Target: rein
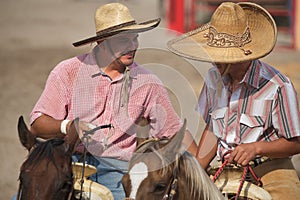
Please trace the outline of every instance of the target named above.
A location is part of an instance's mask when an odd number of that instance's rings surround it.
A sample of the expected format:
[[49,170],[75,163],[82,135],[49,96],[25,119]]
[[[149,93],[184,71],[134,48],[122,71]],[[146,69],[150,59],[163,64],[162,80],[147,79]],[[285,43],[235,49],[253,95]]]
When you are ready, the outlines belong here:
[[84,176],[85,172],[85,168],[87,152],[88,142],[90,138],[90,135],[94,134],[95,131],[102,129],[109,128],[109,129],[114,127],[113,126],[112,124],[109,124],[105,125],[101,125],[90,130],[86,131],[83,132],[83,135],[82,140],[84,145],[83,160],[82,170],[80,184],[80,195],[79,200],[83,199],[82,198],[83,192]]
[[[235,197],[235,200],[238,200],[239,197],[243,187],[244,183],[246,179],[247,174],[250,172],[250,173],[257,182],[257,185],[261,187],[262,186],[262,182],[260,178],[256,176],[256,175],[251,165],[247,164],[249,165],[247,165],[243,167],[243,171],[242,178],[241,178],[239,186]],[[212,180],[214,183],[221,174],[228,163],[228,160],[225,160],[224,158],[227,154],[231,153],[231,151],[227,151],[223,156],[222,163],[221,167],[219,168],[215,174],[212,179]]]

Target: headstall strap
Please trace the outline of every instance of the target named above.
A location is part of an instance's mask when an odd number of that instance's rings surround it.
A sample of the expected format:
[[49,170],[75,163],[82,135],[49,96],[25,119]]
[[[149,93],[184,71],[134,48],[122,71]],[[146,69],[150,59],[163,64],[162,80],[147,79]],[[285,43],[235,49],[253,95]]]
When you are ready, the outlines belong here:
[[170,182],[166,191],[166,194],[164,195],[162,200],[172,200],[176,194],[177,192],[178,180],[177,175],[178,177],[179,167],[179,163],[178,158],[179,160],[179,153],[178,155],[177,153],[176,158],[175,164],[176,163],[173,170],[173,176]]
[[236,47],[244,51],[244,54],[247,55],[251,54],[253,52],[250,50],[246,50],[242,48],[244,45],[250,42],[251,42],[251,36],[249,27],[247,27],[243,34],[238,34],[234,35],[225,33],[219,33],[215,27],[211,26],[209,28],[209,32],[205,34],[204,33],[204,38],[207,38],[207,45],[212,47],[223,48],[227,48]]
[[148,138],[148,139],[144,141],[136,147],[136,150],[140,149],[141,147],[148,143],[153,142],[157,142],[161,140],[157,138]]

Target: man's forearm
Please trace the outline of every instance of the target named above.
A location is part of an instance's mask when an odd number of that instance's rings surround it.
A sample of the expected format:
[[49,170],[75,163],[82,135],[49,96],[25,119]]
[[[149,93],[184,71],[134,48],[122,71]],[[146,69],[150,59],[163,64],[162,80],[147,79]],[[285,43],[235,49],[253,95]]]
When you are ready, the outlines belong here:
[[31,126],[30,131],[35,135],[44,139],[57,138],[62,138],[66,135],[62,133],[61,132],[61,128],[60,130],[62,120],[57,120],[51,117],[46,115],[43,115],[41,116],[35,120]]
[[287,157],[300,153],[300,137],[295,137],[297,138],[290,139],[288,140],[284,138],[281,138],[277,140],[270,142],[256,142],[255,144],[257,151],[257,155],[267,156],[271,158],[282,158]]

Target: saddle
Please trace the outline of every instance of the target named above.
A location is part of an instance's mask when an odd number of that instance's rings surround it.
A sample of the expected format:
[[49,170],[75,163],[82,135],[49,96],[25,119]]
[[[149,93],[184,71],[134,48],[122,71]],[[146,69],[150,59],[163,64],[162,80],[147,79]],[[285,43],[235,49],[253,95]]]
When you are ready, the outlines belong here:
[[[90,175],[95,174],[97,171],[96,167],[95,167],[91,165],[85,164],[83,183],[83,186],[82,199],[91,200],[99,200],[97,199],[106,200],[112,200],[114,199],[111,191],[106,187],[96,182],[87,179]],[[83,163],[82,163],[77,162],[72,164],[73,172],[75,178],[74,187],[75,197],[76,199],[80,199],[80,195],[82,178]]]
[[[241,185],[241,180],[243,180],[243,175],[244,171],[241,167],[234,165],[227,165],[229,166],[225,166],[222,172],[214,182],[221,192],[227,196],[235,196],[237,193]],[[244,178],[243,184],[238,196],[242,197],[246,197],[255,200],[270,200],[272,199],[270,194],[256,183],[254,181],[250,176]],[[208,172],[211,178],[212,180],[220,168],[219,166],[217,167],[212,167]]]

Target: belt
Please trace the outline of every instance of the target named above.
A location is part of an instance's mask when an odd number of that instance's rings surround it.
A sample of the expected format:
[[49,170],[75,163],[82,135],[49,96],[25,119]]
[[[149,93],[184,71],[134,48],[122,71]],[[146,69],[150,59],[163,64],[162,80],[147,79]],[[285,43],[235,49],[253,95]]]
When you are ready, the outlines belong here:
[[275,170],[282,169],[295,169],[292,162],[290,158],[280,158],[276,159],[269,159],[266,161],[253,167],[253,169],[255,173],[258,177],[261,177],[270,172]]
[[253,160],[249,162],[249,165],[253,168],[263,163],[271,161],[272,160],[268,157],[265,156],[261,157],[260,157]]

